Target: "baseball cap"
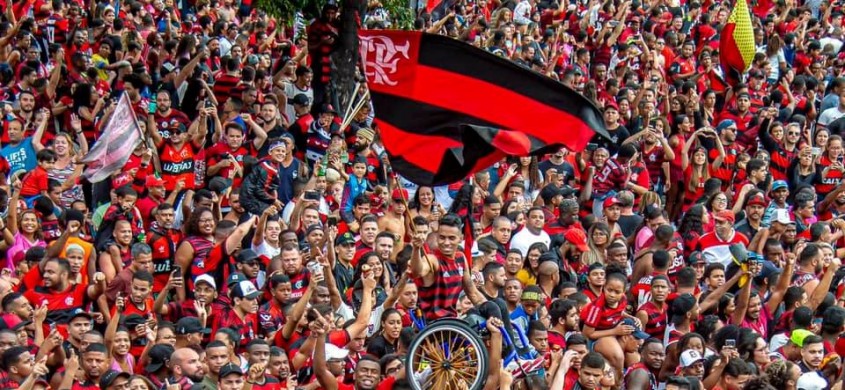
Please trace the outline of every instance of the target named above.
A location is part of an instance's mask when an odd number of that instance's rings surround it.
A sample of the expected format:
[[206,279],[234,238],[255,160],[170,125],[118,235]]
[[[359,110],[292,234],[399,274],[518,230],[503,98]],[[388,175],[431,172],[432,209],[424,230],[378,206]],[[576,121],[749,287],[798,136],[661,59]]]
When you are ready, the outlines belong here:
[[93,316],[89,313],[85,311],[79,310],[78,310],[74,313],[73,313],[68,322],[72,322],[75,318],[79,317],[83,317],[89,319],[87,320],[92,320]]
[[224,177],[217,176],[210,179],[207,186],[208,190],[218,194],[222,194],[225,190],[232,186],[232,180]]
[[641,328],[636,325],[635,321],[631,318],[626,318],[623,320],[623,324],[626,325],[631,326],[635,328],[635,331],[631,334],[636,338],[642,340],[648,339],[650,336],[649,334],[642,331]]
[[247,249],[240,250],[236,257],[236,262],[240,263],[244,263],[254,261],[258,259],[258,255],[251,249]]
[[772,192],[779,190],[779,189],[788,188],[787,182],[783,180],[777,180],[773,182],[771,189]]
[[621,205],[621,203],[617,197],[613,196],[605,199],[603,203],[603,208],[608,208],[614,205]]
[[320,107],[319,114],[328,113],[335,115],[337,115],[337,111],[335,110],[331,104],[325,103]]
[[245,275],[241,273],[237,272],[230,275],[227,280],[227,286],[231,288],[234,285],[241,282],[242,281],[246,281],[247,279]]
[[238,298],[255,299],[259,297],[260,293],[252,282],[248,280],[244,280],[239,282],[232,287],[231,294],[232,298]]
[[355,243],[355,239],[353,235],[349,232],[345,232],[344,234],[338,236],[335,241],[335,246],[347,245],[348,244],[353,244]]
[[170,361],[170,358],[174,351],[174,347],[169,344],[156,344],[150,348],[148,353],[149,361],[145,368],[145,372],[150,373],[154,373],[158,371]]
[[692,349],[688,349],[681,354],[680,359],[680,367],[685,368],[689,367],[698,362],[704,360],[704,357],[696,350]]
[[325,348],[326,361],[335,360],[343,360],[347,357],[349,352],[347,349],[341,348],[329,343],[326,343]]
[[715,131],[720,132],[729,127],[737,125],[735,121],[730,119],[724,119],[726,120],[722,120],[717,126]]
[[567,231],[564,235],[565,240],[576,246],[577,249],[583,252],[589,251],[588,250],[586,234],[580,229],[575,228]]
[[209,329],[202,326],[202,324],[199,319],[200,318],[190,316],[192,317],[184,317],[177,321],[176,326],[176,335],[185,335],[195,333],[201,333],[206,334],[211,333]]
[[687,261],[689,265],[693,265],[701,263],[704,263],[701,252],[697,251],[694,251],[687,257]]
[[811,372],[804,373],[800,376],[796,384],[796,388],[799,390],[821,390],[828,389],[829,387],[827,380],[821,376],[819,374],[817,371],[809,371]]
[[145,187],[149,188],[154,187],[159,187],[164,186],[165,182],[161,179],[153,175],[147,175],[145,183]]
[[732,223],[734,223],[736,218],[734,212],[731,210],[723,210],[718,212],[713,216],[717,220],[724,221],[728,221]]
[[242,376],[244,375],[243,371],[239,366],[232,363],[229,363],[220,368],[219,373],[219,378],[225,378],[225,377],[233,374],[237,375]]
[[137,313],[133,313],[126,316],[122,321],[124,326],[130,329],[135,329],[136,326],[141,325],[146,323],[146,319],[141,315]]
[[195,286],[201,282],[203,282],[209,285],[215,290],[217,289],[216,282],[213,277],[207,274],[202,274],[197,277],[194,281]]
[[544,201],[549,201],[558,195],[562,195],[561,190],[557,186],[553,185],[544,186],[540,192],[540,196]]
[[304,106],[310,104],[310,101],[307,95],[303,94],[297,94],[292,98],[291,102],[293,105],[297,105]]
[[772,218],[772,222],[776,222],[784,225],[795,224],[795,221],[790,218],[788,210],[784,209],[775,209]]
[[804,329],[794,329],[790,334],[789,340],[794,344],[799,347],[803,347],[804,341],[808,336],[815,335],[811,331]]
[[132,376],[127,372],[123,372],[114,370],[109,370],[100,377],[99,385],[100,389],[105,390],[115,382],[119,377],[123,377],[127,379]]

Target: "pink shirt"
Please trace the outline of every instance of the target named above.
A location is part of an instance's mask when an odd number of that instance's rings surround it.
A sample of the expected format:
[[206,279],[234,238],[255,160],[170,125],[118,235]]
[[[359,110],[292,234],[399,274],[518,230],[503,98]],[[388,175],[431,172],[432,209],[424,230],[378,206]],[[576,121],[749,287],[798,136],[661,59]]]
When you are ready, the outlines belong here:
[[749,328],[753,330],[765,339],[768,339],[767,335],[768,329],[768,324],[772,319],[772,317],[765,303],[761,302],[761,309],[759,317],[756,321],[750,321],[747,315],[743,320],[741,324],[741,328]]
[[19,232],[14,235],[14,243],[7,251],[7,268],[11,270],[13,274],[15,271],[15,256],[21,256],[21,261],[27,250],[35,246],[46,247],[46,243],[44,241],[39,239],[32,243]]

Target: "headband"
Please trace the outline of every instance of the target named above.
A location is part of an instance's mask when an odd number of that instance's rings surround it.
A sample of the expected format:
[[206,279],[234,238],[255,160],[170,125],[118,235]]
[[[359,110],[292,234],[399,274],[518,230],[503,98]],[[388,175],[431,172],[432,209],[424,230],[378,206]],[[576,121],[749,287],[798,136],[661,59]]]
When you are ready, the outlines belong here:
[[277,148],[284,147],[285,147],[286,149],[287,145],[284,140],[278,140],[271,143],[269,149],[271,151]]

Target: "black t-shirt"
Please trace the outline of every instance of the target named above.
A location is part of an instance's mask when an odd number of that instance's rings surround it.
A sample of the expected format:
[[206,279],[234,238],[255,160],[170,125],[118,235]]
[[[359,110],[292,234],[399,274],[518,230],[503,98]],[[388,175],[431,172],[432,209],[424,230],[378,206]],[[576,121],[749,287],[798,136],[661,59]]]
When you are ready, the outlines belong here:
[[621,215],[617,222],[623,235],[627,238],[629,238],[635,233],[637,228],[641,225],[643,221],[643,217],[639,215],[633,214],[635,215]]
[[605,138],[598,134],[594,135],[590,142],[595,144],[608,150],[611,156],[613,156],[617,153],[620,146],[630,135],[627,129],[624,126],[620,125],[614,130],[607,129],[610,139]]
[[564,183],[569,184],[575,177],[575,171],[572,165],[565,161],[560,164],[555,164],[550,160],[545,160],[541,162],[540,161],[539,166],[540,172],[545,176],[547,171],[552,168],[555,168],[558,174],[564,174]]
[[381,333],[370,340],[367,349],[367,353],[376,356],[380,358],[385,356],[396,352],[396,346],[389,343]]

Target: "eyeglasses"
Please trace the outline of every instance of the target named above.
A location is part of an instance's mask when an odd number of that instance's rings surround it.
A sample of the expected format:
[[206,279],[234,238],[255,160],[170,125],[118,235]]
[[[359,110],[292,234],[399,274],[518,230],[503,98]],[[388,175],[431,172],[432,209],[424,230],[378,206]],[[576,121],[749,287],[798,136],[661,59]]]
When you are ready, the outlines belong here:
[[790,136],[798,136],[801,134],[798,132],[788,132],[787,134]]

